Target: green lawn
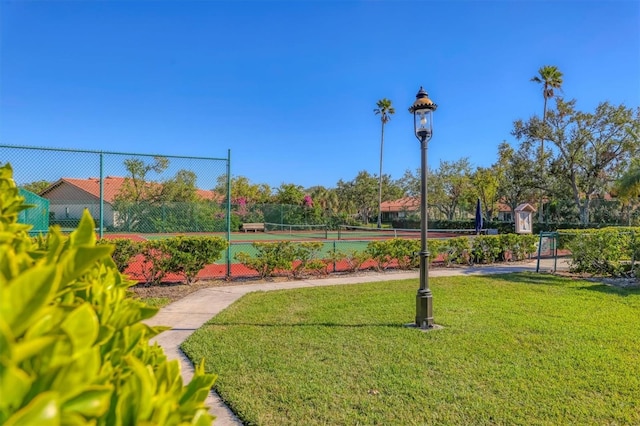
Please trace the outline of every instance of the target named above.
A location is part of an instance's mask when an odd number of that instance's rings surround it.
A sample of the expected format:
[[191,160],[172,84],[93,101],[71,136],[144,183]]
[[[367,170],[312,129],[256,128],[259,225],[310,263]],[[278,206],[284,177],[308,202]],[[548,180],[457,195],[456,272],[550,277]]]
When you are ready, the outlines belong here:
[[479,277],[432,278],[435,320],[445,328],[425,333],[402,325],[413,320],[417,280],[248,294],[200,329],[183,344],[183,349],[193,361],[205,356],[207,370],[219,374],[215,389],[247,425],[353,425],[357,424],[412,425],[437,424],[475,425],[640,424],[640,290],[621,290],[594,283],[533,274],[514,274]]

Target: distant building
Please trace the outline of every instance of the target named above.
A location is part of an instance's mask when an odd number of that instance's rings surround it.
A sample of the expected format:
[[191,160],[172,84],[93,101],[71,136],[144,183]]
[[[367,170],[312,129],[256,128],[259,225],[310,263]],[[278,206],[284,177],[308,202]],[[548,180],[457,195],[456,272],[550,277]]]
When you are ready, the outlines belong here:
[[497,213],[495,216],[496,220],[504,222],[513,222],[514,220],[513,212],[510,206],[502,202],[498,202],[497,205]]
[[[382,217],[382,221],[387,222],[406,219],[410,216],[420,214],[420,197],[403,197],[403,198],[391,201],[386,201],[381,204]],[[497,206],[497,210],[494,215],[494,220],[509,222],[513,222],[514,218],[512,209],[506,204],[498,201]]]
[[385,201],[381,203],[382,221],[386,222],[390,222],[394,220],[402,220],[412,215],[420,213],[420,198],[416,197],[405,197],[400,199],[391,201]]
[[[49,209],[51,217],[55,221],[70,219],[79,219],[85,209],[88,209],[93,218],[98,218],[100,214],[100,178],[83,179],[67,178],[61,178],[40,193],[40,196],[49,200]],[[111,226],[118,225],[118,213],[113,209],[114,202],[128,178],[107,176],[103,181],[103,226]],[[202,200],[219,200],[220,196],[213,191],[198,189],[197,194]]]

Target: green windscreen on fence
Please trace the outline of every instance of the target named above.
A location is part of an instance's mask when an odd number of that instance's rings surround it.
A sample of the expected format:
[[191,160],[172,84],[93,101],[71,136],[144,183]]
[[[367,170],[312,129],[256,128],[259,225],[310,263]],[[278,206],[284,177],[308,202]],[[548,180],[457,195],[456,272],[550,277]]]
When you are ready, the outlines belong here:
[[20,223],[32,225],[33,227],[30,231],[31,234],[46,233],[49,227],[49,201],[45,198],[41,197],[34,193],[19,187],[19,192],[20,196],[24,197],[26,203],[32,206],[31,208],[21,211],[18,216],[18,222]]

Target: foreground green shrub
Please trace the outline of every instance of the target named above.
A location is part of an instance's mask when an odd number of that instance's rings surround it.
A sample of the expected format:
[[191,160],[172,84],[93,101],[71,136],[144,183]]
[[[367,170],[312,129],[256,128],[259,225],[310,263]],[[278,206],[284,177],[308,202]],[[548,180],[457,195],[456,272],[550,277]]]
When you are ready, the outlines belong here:
[[168,361],[160,346],[149,346],[149,339],[161,332],[164,328],[147,326],[142,321],[153,316],[158,310],[127,296],[127,288],[133,284],[122,276],[110,256],[112,246],[96,244],[93,221],[86,210],[77,228],[67,239],[55,227],[50,230],[47,240],[32,240],[28,235],[29,225],[17,224],[17,215],[25,206],[12,179],[11,168],[7,164],[0,171],[0,425],[74,425],[85,424],[108,425],[157,424],[168,425],[187,424],[210,425],[212,420],[203,403],[215,379],[214,375],[204,374],[203,363],[197,367],[194,378],[187,386],[183,386],[178,360]]

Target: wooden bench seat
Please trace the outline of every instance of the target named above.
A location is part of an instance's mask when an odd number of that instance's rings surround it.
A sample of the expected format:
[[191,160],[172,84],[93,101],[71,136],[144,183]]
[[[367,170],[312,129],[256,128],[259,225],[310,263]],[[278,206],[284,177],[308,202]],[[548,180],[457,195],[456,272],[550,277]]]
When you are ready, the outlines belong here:
[[246,233],[247,231],[251,231],[255,232],[260,231],[264,232],[265,231],[265,227],[264,223],[243,223],[242,226],[242,230]]

